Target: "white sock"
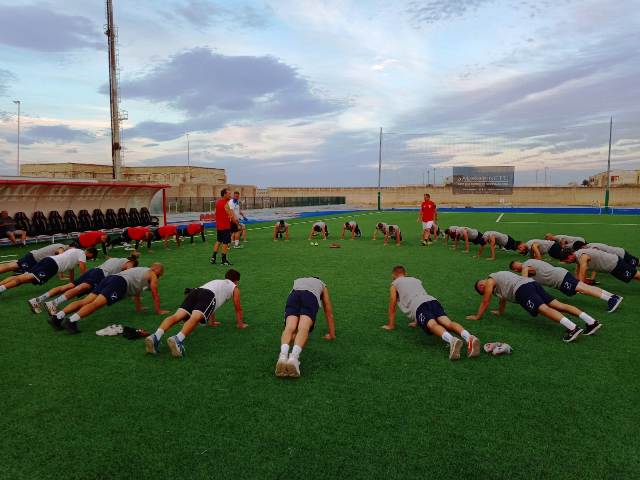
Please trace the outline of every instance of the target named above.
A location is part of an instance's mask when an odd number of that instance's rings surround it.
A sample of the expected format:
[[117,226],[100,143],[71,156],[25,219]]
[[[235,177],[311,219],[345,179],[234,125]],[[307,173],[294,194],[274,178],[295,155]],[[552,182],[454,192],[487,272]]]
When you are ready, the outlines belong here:
[[45,292],[45,293],[37,297],[36,296],[36,300],[39,302],[42,302],[50,297],[48,293],[49,292]]
[[54,305],[57,306],[67,301],[67,298],[63,295],[60,296],[53,300]]
[[298,359],[300,354],[302,350],[302,348],[297,345],[294,345],[294,346],[291,353],[291,357]]
[[234,243],[235,246],[238,246],[239,244],[239,240],[235,240]]
[[280,353],[281,355],[288,356],[289,352],[290,346],[289,344],[282,344],[281,346]]
[[163,329],[159,328],[158,328],[156,332],[153,334],[158,341],[160,340],[165,332]]
[[559,323],[569,330],[572,330],[576,328],[576,324],[571,321],[565,317],[563,317],[560,321]]
[[604,290],[601,291],[600,297],[601,299],[608,302],[608,300],[614,295]]
[[69,321],[74,323],[79,321],[82,318],[76,313],[69,318]]
[[0,287],[0,293],[1,293],[7,290],[7,288],[3,285],[1,286]]
[[445,331],[442,336],[441,338],[446,342],[450,344],[453,342],[454,338],[449,332]]
[[65,312],[64,311],[60,311],[56,313],[56,317],[61,320],[62,319],[66,316]]
[[595,323],[597,321],[596,320],[585,312],[582,312],[579,316],[580,319],[584,321],[587,325],[591,325]]
[[179,332],[176,336],[177,339],[181,342],[183,342],[186,337],[185,336],[182,332]]
[[463,332],[461,334],[462,338],[466,341],[469,341],[470,336],[471,336],[469,332],[467,330],[463,330]]

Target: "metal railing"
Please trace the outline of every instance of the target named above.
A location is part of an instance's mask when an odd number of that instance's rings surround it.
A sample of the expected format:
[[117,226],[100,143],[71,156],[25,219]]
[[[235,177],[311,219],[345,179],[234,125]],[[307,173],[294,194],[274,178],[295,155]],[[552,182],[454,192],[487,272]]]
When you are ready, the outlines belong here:
[[[342,196],[328,196],[324,197],[241,197],[241,206],[243,210],[256,209],[298,207],[336,205],[344,205],[346,202],[346,197]],[[171,213],[200,212],[211,212],[215,207],[215,202],[220,198],[212,197],[167,197],[167,204]]]

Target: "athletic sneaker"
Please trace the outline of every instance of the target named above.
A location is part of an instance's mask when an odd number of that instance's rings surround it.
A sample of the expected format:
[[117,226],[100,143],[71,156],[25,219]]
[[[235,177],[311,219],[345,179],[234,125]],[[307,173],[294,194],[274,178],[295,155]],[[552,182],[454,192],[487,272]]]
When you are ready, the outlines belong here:
[[48,320],[48,322],[54,329],[59,331],[64,329],[61,325],[62,320],[53,315],[52,314]]
[[71,334],[76,334],[80,333],[79,328],[78,330],[77,322],[71,322],[68,318],[64,318],[61,323],[61,327]]
[[427,243],[424,239],[422,242],[421,240],[421,245],[424,246],[428,245],[427,244]]
[[234,265],[227,260],[226,260],[222,262],[221,265],[226,266],[230,266]]
[[454,338],[453,342],[450,343],[450,347],[449,358],[451,360],[458,360],[460,357],[460,353],[463,343],[463,341],[457,338]]
[[614,312],[622,302],[623,301],[623,297],[616,295],[612,295],[610,299],[608,301],[608,306],[607,311],[610,313]]
[[172,336],[168,338],[167,343],[172,355],[177,358],[182,358],[185,354],[185,348],[183,342],[179,341],[176,336]]
[[57,306],[52,301],[48,301],[44,303],[44,305],[47,311],[50,315],[55,315],[57,312]]
[[470,336],[468,341],[467,344],[467,357],[471,358],[474,357],[478,357],[480,354],[481,349],[481,345],[479,340],[478,338],[474,336]]
[[296,378],[300,377],[300,363],[299,359],[295,358],[292,356],[290,356],[287,361],[286,364],[286,369],[288,376]]
[[210,259],[210,263],[213,265],[215,265],[217,263],[215,258],[211,257]]
[[583,329],[577,326],[572,330],[567,330],[564,336],[563,335],[563,340],[565,343],[569,343],[575,340],[583,331]]
[[601,323],[597,321],[596,320],[594,324],[588,325],[587,326],[583,333],[584,335],[588,336],[593,334],[602,327]]
[[287,364],[288,356],[285,354],[280,353],[276,366],[275,373],[277,377],[287,377],[289,374],[287,370]]
[[33,298],[28,300],[28,305],[29,303],[30,308],[34,314],[38,314],[42,312],[41,307],[37,299]]
[[427,241],[427,246],[433,245],[432,244],[432,242],[431,241]]
[[159,347],[160,343],[158,339],[157,339],[155,335],[151,335],[145,338],[145,349],[147,353],[153,354],[155,355],[159,353]]
[[242,245],[234,245],[233,248],[236,249],[241,249],[245,247]]

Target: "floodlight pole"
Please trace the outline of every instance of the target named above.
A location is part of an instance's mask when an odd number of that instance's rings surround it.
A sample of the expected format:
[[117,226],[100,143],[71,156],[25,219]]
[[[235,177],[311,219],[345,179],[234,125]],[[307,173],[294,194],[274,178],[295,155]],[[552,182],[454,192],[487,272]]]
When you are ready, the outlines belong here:
[[377,210],[380,211],[381,209],[381,172],[382,152],[382,148],[383,132],[382,127],[380,127],[379,140],[379,151],[378,174],[378,181],[377,204]]
[[17,105],[17,163],[16,161],[17,169],[17,175],[19,176],[21,175],[20,168],[20,121],[21,101],[19,100],[14,100],[13,103]]
[[610,176],[611,166],[611,159],[612,137],[612,117],[610,117],[610,128],[609,143],[607,165],[607,180],[605,194],[605,212],[608,213],[609,211],[610,185],[611,175]]

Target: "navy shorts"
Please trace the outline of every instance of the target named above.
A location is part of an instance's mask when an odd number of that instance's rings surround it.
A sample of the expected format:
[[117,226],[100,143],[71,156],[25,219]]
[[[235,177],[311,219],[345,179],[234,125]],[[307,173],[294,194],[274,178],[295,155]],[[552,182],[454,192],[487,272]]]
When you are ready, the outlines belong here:
[[211,290],[199,288],[191,290],[180,306],[179,309],[183,310],[190,314],[197,311],[204,315],[205,322],[215,310],[216,306],[216,299],[215,295]]
[[636,257],[630,254],[625,250],[624,261],[629,265],[637,268],[639,263],[639,259]]
[[630,265],[621,258],[619,258],[616,267],[610,272],[614,277],[628,284],[632,279],[633,280],[637,272],[636,267]]
[[314,294],[305,290],[293,290],[289,295],[286,302],[284,318],[291,316],[299,316],[304,315],[310,317],[313,322],[310,332],[314,330],[317,313],[319,309],[318,300]]
[[564,260],[567,256],[564,251],[561,245],[557,242],[555,242],[550,248],[548,252],[549,256],[556,259],[560,260]]
[[426,333],[432,335],[432,332],[428,329],[427,324],[431,319],[435,320],[439,317],[446,316],[446,314],[441,304],[436,300],[426,302],[420,305],[416,311],[416,319],[417,325],[421,327]]
[[508,235],[508,239],[506,245],[503,247],[507,250],[516,250],[517,245],[515,240],[513,237],[509,236]]
[[79,277],[72,282],[76,286],[84,283],[89,284],[92,288],[99,284],[105,277],[104,271],[99,268],[93,268],[88,270]]
[[127,296],[127,285],[126,281],[122,276],[115,275],[108,276],[98,284],[94,288],[92,293],[104,296],[107,300],[107,305],[111,305],[121,300]]
[[483,233],[482,232],[478,232],[478,236],[475,239],[471,240],[472,243],[476,245],[484,245],[486,242],[483,237]]
[[568,296],[574,296],[577,292],[576,290],[579,283],[578,279],[570,273],[568,272],[565,276],[559,288],[561,292]]
[[233,233],[231,234],[236,233],[239,231],[239,225],[235,223],[231,222],[231,225],[230,232]]
[[31,252],[29,252],[24,256],[17,261],[18,265],[18,272],[23,273],[30,271],[34,266],[38,263]]
[[217,242],[221,243],[226,245],[231,243],[231,232],[230,228],[225,230],[217,230]]
[[34,276],[33,284],[42,285],[44,284],[58,273],[58,266],[56,262],[51,257],[47,257],[33,266],[29,272]]
[[519,287],[515,294],[517,302],[534,317],[538,315],[538,310],[541,305],[550,303],[555,299],[543,289],[541,285],[534,281],[525,284]]

